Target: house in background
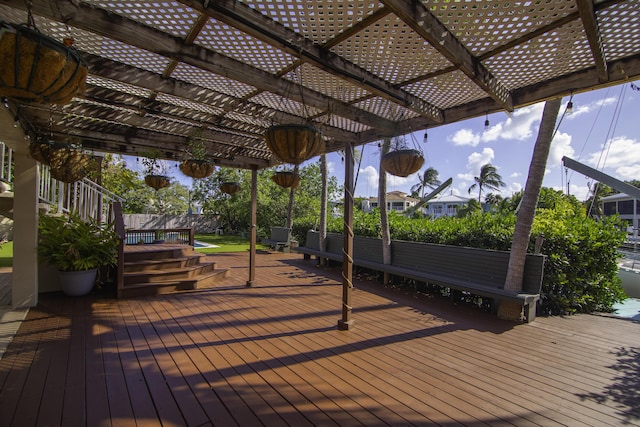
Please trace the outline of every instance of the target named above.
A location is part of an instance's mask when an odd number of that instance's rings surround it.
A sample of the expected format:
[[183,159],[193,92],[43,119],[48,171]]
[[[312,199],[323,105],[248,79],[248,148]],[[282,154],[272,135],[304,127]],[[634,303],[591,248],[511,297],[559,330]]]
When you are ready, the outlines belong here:
[[620,193],[600,198],[602,205],[602,211],[604,216],[611,216],[616,214],[632,228],[638,228],[638,222],[637,218],[640,213],[640,200],[635,199],[628,195],[623,193]]
[[[395,210],[393,211],[403,212],[415,205],[419,202],[419,199],[414,198],[401,191],[394,191],[386,193],[387,205],[387,211]],[[362,210],[366,212],[370,212],[379,206],[378,197],[372,197],[362,201]]]
[[423,212],[427,215],[436,218],[447,216],[456,216],[459,210],[469,202],[470,198],[452,194],[447,195],[439,195],[428,201],[425,205]]

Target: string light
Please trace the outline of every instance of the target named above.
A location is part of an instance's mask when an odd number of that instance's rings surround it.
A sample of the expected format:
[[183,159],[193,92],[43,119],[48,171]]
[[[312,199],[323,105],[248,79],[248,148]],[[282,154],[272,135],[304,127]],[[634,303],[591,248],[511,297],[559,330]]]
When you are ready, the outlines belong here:
[[2,97],[2,105],[3,105],[5,109],[6,107],[8,110],[9,106],[9,103],[7,98],[6,97]]
[[572,100],[573,98],[573,94],[571,94],[569,102],[567,104],[565,112],[568,115],[572,114],[574,111],[574,105]]
[[423,142],[425,145],[428,141],[428,132],[426,129],[423,137]]
[[488,118],[488,113],[486,113],[486,117],[484,125],[484,129],[485,131],[489,130],[490,126],[490,122]]

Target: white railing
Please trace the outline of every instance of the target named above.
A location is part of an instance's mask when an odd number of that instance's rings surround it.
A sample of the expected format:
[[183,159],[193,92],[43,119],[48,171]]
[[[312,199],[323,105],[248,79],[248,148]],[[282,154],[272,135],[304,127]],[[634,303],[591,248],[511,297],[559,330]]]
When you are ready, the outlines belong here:
[[124,199],[111,192],[92,181],[86,178],[72,183],[64,183],[56,180],[52,177],[48,166],[40,164],[39,169],[40,182],[39,185],[39,198],[41,202],[49,204],[57,208],[57,212],[76,212],[83,218],[93,218],[102,222],[108,219],[109,206],[113,201],[118,201],[122,202]]
[[4,144],[5,143],[0,142],[0,180],[9,183],[13,182],[13,152],[11,148]]
[[[83,218],[93,218],[102,222],[108,219],[109,204],[115,201],[123,202],[123,198],[118,196],[92,181],[86,178],[70,184],[57,181],[52,177],[48,166],[38,164],[39,180],[39,201],[53,206],[59,212],[65,212],[76,211]],[[13,151],[5,144],[0,141],[0,182],[13,183]]]

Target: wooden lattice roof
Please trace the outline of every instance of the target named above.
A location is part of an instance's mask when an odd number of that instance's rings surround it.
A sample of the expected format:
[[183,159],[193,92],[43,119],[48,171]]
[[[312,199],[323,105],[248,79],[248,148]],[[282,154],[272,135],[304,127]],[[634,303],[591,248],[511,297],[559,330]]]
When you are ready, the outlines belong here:
[[90,68],[86,92],[66,106],[20,105],[19,114],[31,133],[60,138],[72,136],[81,140],[86,148],[134,155],[149,147],[161,148],[166,158],[182,159],[188,139],[201,128],[211,157],[220,165],[261,168],[277,163],[264,143],[263,133],[272,124],[313,122],[325,135],[328,151],[343,149],[346,142],[358,145],[388,137],[526,105],[538,101],[618,83],[640,76],[640,0],[381,0],[182,0],[178,1],[46,0],[0,0],[0,19],[10,23],[27,22],[26,5],[30,3],[38,30],[56,39],[71,35]]

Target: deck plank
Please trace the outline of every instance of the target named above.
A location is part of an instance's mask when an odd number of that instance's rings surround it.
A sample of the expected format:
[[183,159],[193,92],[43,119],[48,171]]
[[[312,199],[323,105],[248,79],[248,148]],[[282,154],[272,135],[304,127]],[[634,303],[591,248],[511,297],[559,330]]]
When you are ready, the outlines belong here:
[[230,278],[204,291],[121,300],[112,299],[107,295],[67,298],[59,294],[41,295],[39,307],[32,309],[0,362],[0,425],[222,425],[226,426],[383,425],[493,425],[540,426],[565,425],[640,425],[640,403],[632,399],[640,388],[637,369],[640,323],[603,316],[538,317],[532,324],[514,324],[474,309],[357,279],[353,297],[355,326],[351,331],[337,331],[341,295],[340,270],[315,266],[297,254],[260,254],[257,278],[252,288],[246,288],[247,254],[224,254],[215,257],[222,267],[233,269]]

